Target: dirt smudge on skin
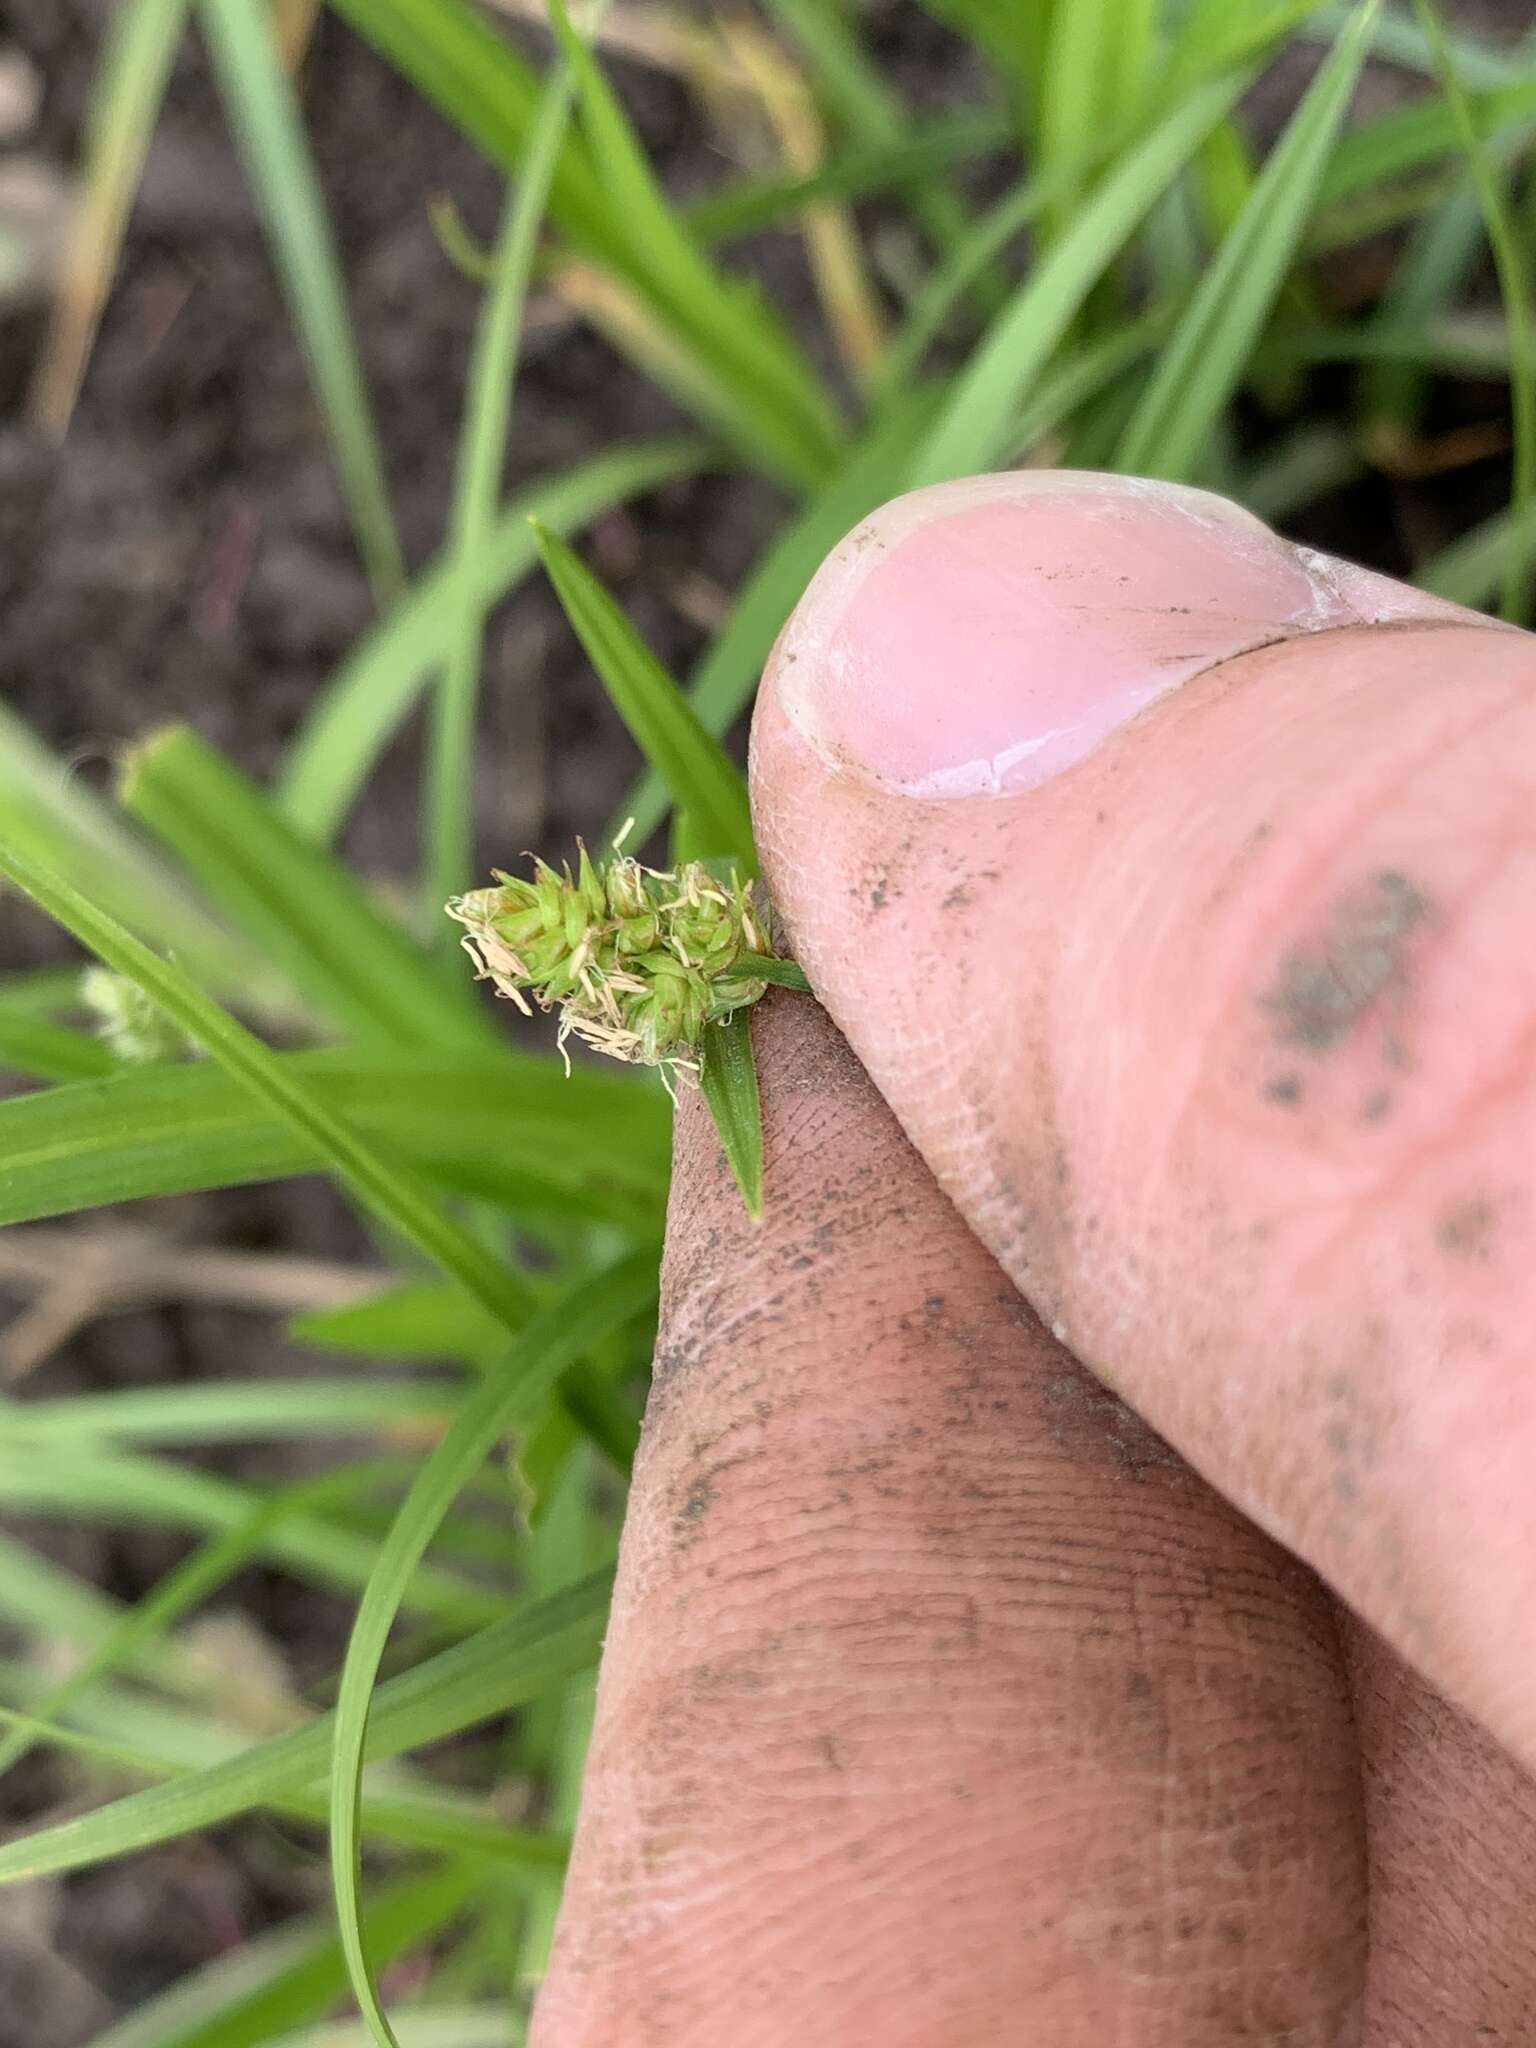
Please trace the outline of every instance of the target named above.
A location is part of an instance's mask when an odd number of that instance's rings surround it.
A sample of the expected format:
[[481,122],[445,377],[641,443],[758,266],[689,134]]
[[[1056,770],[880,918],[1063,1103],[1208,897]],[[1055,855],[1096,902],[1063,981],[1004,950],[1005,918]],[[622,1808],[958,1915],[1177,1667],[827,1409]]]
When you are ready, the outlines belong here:
[[1322,939],[1296,947],[1286,958],[1272,987],[1260,998],[1260,1006],[1274,1021],[1275,1034],[1280,1044],[1318,1057],[1334,1050],[1347,1038],[1361,1017],[1384,995],[1406,992],[1408,939],[1433,915],[1429,899],[1405,873],[1386,868],[1338,901]]
[[1490,1259],[1497,1212],[1495,1204],[1485,1196],[1472,1196],[1449,1204],[1441,1212],[1435,1225],[1435,1240],[1440,1250],[1449,1258],[1472,1262],[1486,1263]]
[[1126,1477],[1139,1482],[1155,1471],[1183,1471],[1182,1462],[1168,1444],[1125,1402],[1086,1370],[1074,1365],[1044,1380],[1041,1386],[1042,1416],[1051,1439],[1064,1449],[1106,1456]]

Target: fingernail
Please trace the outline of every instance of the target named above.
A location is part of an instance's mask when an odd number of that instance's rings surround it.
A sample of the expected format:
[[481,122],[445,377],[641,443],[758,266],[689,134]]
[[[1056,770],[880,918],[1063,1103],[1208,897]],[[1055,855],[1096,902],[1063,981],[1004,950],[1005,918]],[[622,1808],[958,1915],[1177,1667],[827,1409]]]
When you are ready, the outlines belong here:
[[[1042,784],[1079,761],[1151,703],[1214,664],[1284,636],[1391,614],[1394,586],[1374,578],[1369,609],[1352,597],[1341,564],[1295,548],[1225,498],[1183,487],[1093,473],[1024,471],[937,486],[888,504],[839,546],[813,582],[781,642],[769,671],[779,703],[803,735],[835,768],[920,797],[1011,793]],[[1413,593],[1401,590],[1404,614],[1417,608]]]

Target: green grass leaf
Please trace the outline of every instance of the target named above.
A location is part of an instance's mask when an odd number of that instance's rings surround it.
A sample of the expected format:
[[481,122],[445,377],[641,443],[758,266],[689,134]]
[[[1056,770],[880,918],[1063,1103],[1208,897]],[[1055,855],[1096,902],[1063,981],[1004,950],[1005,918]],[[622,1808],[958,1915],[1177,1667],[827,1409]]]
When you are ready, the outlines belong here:
[[298,1315],[287,1324],[286,1335],[316,1349],[405,1361],[484,1360],[500,1341],[500,1327],[457,1289],[443,1282],[407,1282],[393,1284],[352,1305]]
[[1117,450],[1115,466],[1127,472],[1182,479],[1194,473],[1204,446],[1245,374],[1254,347],[1293,262],[1325,168],[1355,89],[1379,0],[1366,0],[1313,82],[1259,175],[1248,201],[1215,256],[1158,362]]
[[136,1388],[115,1392],[29,1401],[0,1409],[0,1446],[36,1445],[81,1439],[183,1447],[341,1435],[389,1436],[405,1422],[433,1427],[450,1415],[460,1392],[450,1381],[400,1378],[296,1379],[264,1378],[261,1382]]
[[1283,528],[1301,509],[1357,480],[1366,464],[1356,436],[1332,424],[1305,422],[1258,455],[1244,471],[1238,491],[1239,502],[1272,525]]
[[424,919],[440,912],[450,897],[469,889],[473,880],[474,821],[473,806],[475,727],[486,609],[479,587],[479,563],[494,533],[518,361],[520,333],[537,243],[555,169],[570,120],[573,83],[567,66],[550,83],[530,139],[520,183],[507,202],[471,358],[447,551],[456,619],[450,652],[432,701],[426,786]]
[[[225,1724],[152,1704],[122,1687],[103,1687],[71,1712],[83,1726],[44,1727],[22,1712],[0,1706],[0,1725],[106,1769],[114,1778],[125,1771],[158,1780],[183,1779],[199,1771],[216,1768],[243,1753],[244,1744]],[[473,1860],[494,1868],[486,1873],[515,1881],[519,1890],[541,1886],[562,1868],[570,1845],[564,1836],[509,1827],[472,1802],[437,1792],[424,1796],[368,1795],[361,1812],[367,1831],[389,1843]],[[278,1795],[271,1803],[276,1812],[307,1824],[324,1821],[325,1797],[307,1790]],[[0,1662],[0,1687],[25,1694],[31,1674]],[[405,1774],[398,1770],[391,1775],[397,1783]]]
[[[176,1461],[93,1442],[54,1443],[46,1460],[22,1445],[0,1447],[0,1502],[13,1512],[79,1521],[188,1530],[202,1535],[243,1530],[254,1521],[261,1531],[261,1553],[308,1581],[350,1593],[365,1583],[377,1555],[371,1540],[318,1515],[282,1515],[267,1521],[265,1497],[233,1480]],[[411,1595],[414,1609],[466,1628],[504,1612],[504,1600],[447,1572],[426,1569]]]
[[[628,121],[597,65],[571,31],[561,8],[551,8],[577,78],[585,138],[561,154],[551,193],[550,212],[580,253],[640,290],[679,364],[674,388],[752,462],[794,489],[811,486],[834,467],[842,429],[836,412],[804,358],[767,303],[750,285],[716,273],[658,187]],[[520,167],[536,115],[541,88],[535,74],[460,0],[331,0],[350,22],[508,172]]]
[[[1316,205],[1319,212],[1355,198],[1374,187],[1386,184],[1464,148],[1464,133],[1454,105],[1445,97],[1430,97],[1414,101],[1346,133],[1316,188]],[[1527,75],[1467,96],[1466,111],[1481,136],[1494,136],[1511,129],[1528,128],[1536,116],[1536,76]]]
[[360,1040],[423,1053],[458,1045],[484,1053],[496,1043],[490,1020],[461,976],[448,980],[342,865],[293,829],[256,787],[188,728],[170,728],[141,743],[127,757],[120,782],[123,808],[165,843],[227,917],[291,983],[317,1015]]
[[751,1036],[749,1012],[745,1011],[706,1027],[701,1050],[700,1085],[724,1153],[751,1217],[760,1221],[763,1211],[763,1131],[759,1089]]
[[[533,1698],[594,1662],[600,1649],[612,1575],[602,1571],[555,1596],[521,1605],[515,1614],[382,1685],[374,1696],[367,1747],[370,1758],[388,1758],[458,1733]],[[297,1730],[271,1738],[205,1770],[127,1795],[98,1810],[0,1845],[0,1884],[79,1869],[219,1824],[244,1812],[302,1793],[325,1772],[334,1737],[334,1715],[327,1714]]]
[[78,890],[9,849],[0,847],[0,870],[109,966],[140,986],[170,1022],[201,1047],[266,1110],[319,1152],[330,1169],[365,1209],[414,1246],[515,1334],[524,1319],[529,1297],[526,1281],[461,1228],[418,1182],[337,1115],[303,1077],[199,989],[179,969],[161,959]]
[[549,0],[552,24],[574,76],[588,152],[628,251],[622,270],[638,284],[675,333],[716,371],[730,407],[713,423],[752,458],[793,487],[811,487],[832,472],[843,436],[842,424],[823,389],[765,301],[753,288],[717,273],[663,195],[628,120],[593,55],[572,29],[561,0]]
[[1518,524],[1507,507],[1439,551],[1417,568],[1413,581],[1432,594],[1476,609],[1492,604],[1507,573],[1511,550],[1536,548],[1536,510],[1529,510]]
[[1043,55],[1034,163],[1042,178],[1060,177],[1059,189],[1050,206],[1054,233],[1069,223],[1081,196],[1077,176],[1091,161],[1095,139],[1133,110],[1141,99],[1152,51],[1153,7],[1150,0],[1070,0],[1053,8]]
[[888,141],[856,143],[833,153],[821,167],[809,173],[778,172],[742,179],[687,206],[681,215],[692,237],[701,244],[723,243],[787,224],[812,203],[826,199],[855,199],[922,188],[942,172],[1009,146],[1013,129],[1004,115],[964,113],[913,121]]
[[697,439],[672,438],[616,446],[553,478],[541,480],[511,499],[469,564],[441,555],[379,624],[358,643],[308,715],[290,750],[278,783],[277,802],[297,829],[320,841],[334,837],[374,765],[453,646],[461,577],[473,570],[476,601],[487,611],[502,600],[534,569],[538,558],[529,521],[536,518],[556,533],[570,533],[613,506],[708,465],[709,449]]
[[[327,1919],[317,1914],[252,1937],[140,2005],[135,2012],[93,2037],[86,2048],[271,2048],[276,2031],[297,2027],[324,2014],[347,1987],[346,1967],[339,1938]],[[405,1954],[431,1939],[458,1916],[473,1897],[480,1877],[474,1869],[451,1868],[405,1879],[371,1896],[364,1912],[370,1948],[382,1960]]]
[[915,455],[907,482],[912,488],[988,469],[1000,456],[1027,392],[1048,364],[1094,286],[1120,254],[1129,235],[1235,99],[1242,81],[1226,77],[1198,85],[1099,181],[1074,220],[1024,282],[958,376],[938,420]]
[[331,1865],[343,1945],[354,1995],[382,2048],[399,2048],[380,2003],[365,1950],[360,1922],[361,1858],[359,1811],[369,1717],[380,1664],[403,1595],[459,1492],[502,1436],[530,1421],[559,1378],[589,1347],[626,1324],[656,1292],[655,1260],[634,1256],[599,1274],[583,1273],[537,1314],[507,1357],[462,1404],[442,1442],[426,1462],[390,1530],[356,1616],[337,1693],[331,1787]]
[[47,1021],[78,1012],[81,1006],[80,985],[81,971],[77,966],[25,970],[0,976],[0,1017]]
[[347,309],[339,263],[290,82],[283,72],[267,7],[259,0],[198,0],[207,43],[257,201],[265,219],[279,273],[306,356],[329,431],[360,554],[377,598],[390,598],[403,583],[403,564],[380,447]]
[[1234,7],[1229,0],[1195,0],[1187,7],[1168,48],[1164,80],[1170,84],[1251,59],[1266,56],[1318,13],[1322,0],[1249,0],[1249,4]]
[[[506,174],[519,172],[537,119],[542,89],[538,75],[465,0],[327,0],[331,10],[342,18]],[[584,149],[574,136],[563,141],[551,188],[550,211],[565,232],[588,251],[615,254],[619,226]]]
[[[481,1196],[522,1217],[580,1216],[648,1229],[666,1187],[668,1109],[662,1092],[638,1075],[579,1067],[567,1081],[555,1061],[508,1054],[496,1059],[384,1060],[330,1052],[276,1056],[360,1130],[427,1178],[457,1192]],[[217,1069],[200,1064],[143,1068],[0,1102],[0,1224],[32,1221],[141,1197],[243,1185],[326,1169],[325,1148],[255,1099],[247,1088]]]
[[[724,734],[748,704],[778,636],[826,555],[852,528],[900,489],[912,446],[934,414],[938,395],[930,389],[910,393],[885,408],[850,454],[836,478],[813,496],[775,537],[737,595],[729,620],[702,656],[687,685],[687,699],[708,733]],[[643,844],[665,817],[670,800],[666,783],[652,770],[627,792],[607,831],[610,840],[632,816],[636,844]]]
[[118,1061],[109,1047],[96,1037],[30,1016],[8,1013],[0,1008],[0,1067],[33,1079],[61,1082],[102,1077],[115,1071]]
[[[0,1613],[10,1628],[73,1653],[93,1654],[112,1639],[125,1617],[134,1611],[28,1545],[0,1533]],[[177,1646],[162,1644],[132,1652],[126,1660],[135,1675],[172,1692],[193,1696],[201,1685],[193,1660]]]
[[928,12],[973,43],[993,67],[1025,89],[1033,107],[1045,69],[1047,43],[1055,15],[1073,0],[922,0]]
[[755,979],[761,979],[776,987],[803,994],[812,993],[811,985],[803,970],[794,962],[769,956],[746,954],[741,956],[737,964],[741,972]]
[[543,563],[567,616],[614,705],[648,761],[667,786],[674,803],[689,812],[701,845],[712,855],[734,859],[744,876],[757,873],[745,783],[740,773],[697,717],[678,686],[647,648],[617,605],[569,547],[541,528],[534,529]]
[[[1420,25],[1406,12],[1395,7],[1381,16],[1373,37],[1373,54],[1376,58],[1433,79],[1438,75],[1434,53]],[[1458,29],[1448,40],[1458,72],[1474,88],[1492,87],[1509,80],[1524,68],[1517,48],[1501,47]],[[1325,41],[1338,33],[1348,16],[1349,0],[1332,0],[1311,13],[1302,33]]]
[[280,1000],[276,977],[194,900],[184,883],[12,712],[0,702],[0,838],[79,885],[89,884],[102,903],[135,931],[170,950],[214,987],[238,989],[255,1008],[273,1008]]
[[[806,57],[819,95],[832,115],[857,141],[874,148],[900,141],[913,124],[912,110],[887,82],[877,60],[865,46],[860,24],[839,7],[828,7],[825,0],[769,0],[770,13],[781,23]],[[908,202],[931,247],[942,252],[964,233],[968,219],[967,202],[952,185],[937,174],[911,187]],[[985,311],[994,312],[1005,288],[1001,276],[982,275],[980,301]]]
[[1456,67],[1439,13],[1429,0],[1414,0],[1415,12],[1433,52],[1436,67],[1477,192],[1497,270],[1509,330],[1514,443],[1510,538],[1502,595],[1502,616],[1513,624],[1526,622],[1531,601],[1532,546],[1526,537],[1528,516],[1536,505],[1536,320],[1527,239],[1517,230],[1501,180]]
[[[402,2048],[520,2048],[521,2037],[516,2017],[503,2001],[489,2003],[417,2006],[399,2021]],[[368,2048],[370,2038],[363,2022],[333,2025],[266,2043],[263,2048]]]
[[[300,1546],[304,1572],[326,1584],[335,1583],[335,1558],[329,1540],[333,1533],[318,1517],[341,1502],[399,1478],[398,1461],[373,1460],[297,1481],[242,1504],[238,1493],[231,1504],[216,1490],[218,1532],[188,1555],[132,1606],[114,1609],[90,1588],[60,1583],[59,1569],[15,1546],[0,1550],[0,1582],[12,1596],[33,1587],[53,1601],[53,1610],[26,1614],[13,1600],[5,1612],[52,1636],[67,1619],[66,1636],[87,1653],[60,1682],[32,1699],[29,1726],[13,1730],[0,1741],[0,1778],[13,1769],[50,1727],[115,1671],[147,1669],[160,1684],[175,1680],[178,1692],[206,1692],[189,1657],[164,1640],[181,1619],[213,1596],[253,1560],[274,1555],[277,1533],[288,1523],[290,1540]],[[347,1589],[366,1583],[369,1562],[359,1575],[340,1575]],[[165,1468],[151,1465],[151,1480]],[[290,1550],[282,1562],[299,1562]],[[311,1537],[319,1531],[318,1557]],[[7,1414],[26,1416],[26,1407]]]

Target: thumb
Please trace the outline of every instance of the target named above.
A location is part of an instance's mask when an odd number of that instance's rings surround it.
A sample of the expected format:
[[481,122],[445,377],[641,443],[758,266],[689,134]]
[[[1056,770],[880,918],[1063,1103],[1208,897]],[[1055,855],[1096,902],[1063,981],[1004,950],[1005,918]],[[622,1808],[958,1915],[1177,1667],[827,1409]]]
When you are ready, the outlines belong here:
[[1308,1560],[1434,1682],[1536,1763],[1536,641],[1284,541],[1234,506],[1200,492],[1110,477],[1025,473],[948,485],[887,506],[833,554],[781,641],[759,702],[753,788],[769,883],[796,950],[824,1001],[950,1196],[1055,1331],[1251,1516]]

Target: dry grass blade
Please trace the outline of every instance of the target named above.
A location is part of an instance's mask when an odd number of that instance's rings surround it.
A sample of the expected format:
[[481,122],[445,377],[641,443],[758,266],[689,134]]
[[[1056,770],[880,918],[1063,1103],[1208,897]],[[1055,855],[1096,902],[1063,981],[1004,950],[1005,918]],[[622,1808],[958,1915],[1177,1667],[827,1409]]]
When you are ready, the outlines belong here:
[[[807,205],[802,216],[807,251],[816,287],[843,360],[856,380],[866,382],[875,372],[887,347],[887,323],[869,276],[860,239],[848,207],[827,199]],[[813,177],[826,162],[826,137],[807,82],[781,49],[747,20],[727,23],[722,31],[744,74],[751,82],[773,128],[789,171]]]
[[33,421],[52,438],[62,438],[68,427],[119,257],[124,229],[174,57],[189,15],[191,0],[130,0],[113,14],[94,91],[80,206],[61,273],[55,305],[34,376],[29,405]]
[[109,1222],[97,1228],[13,1228],[0,1235],[0,1287],[29,1295],[29,1304],[0,1335],[0,1379],[12,1384],[42,1363],[78,1329],[103,1314],[154,1303],[199,1301],[290,1316],[344,1307],[377,1291],[385,1275],[335,1262],[267,1252],[252,1253],[179,1244],[153,1231]]

